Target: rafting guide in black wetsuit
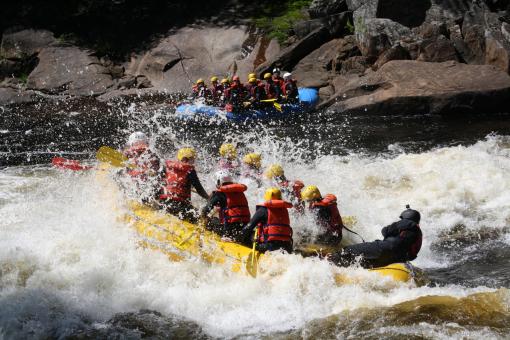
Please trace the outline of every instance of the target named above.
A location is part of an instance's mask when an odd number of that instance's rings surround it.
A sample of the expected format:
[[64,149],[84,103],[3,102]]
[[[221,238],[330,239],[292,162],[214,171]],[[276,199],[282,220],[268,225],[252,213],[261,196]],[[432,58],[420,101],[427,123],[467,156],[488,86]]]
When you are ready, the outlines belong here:
[[345,247],[343,250],[329,256],[330,261],[340,266],[348,266],[356,263],[358,258],[362,267],[367,268],[383,267],[395,263],[411,261],[416,259],[417,255],[420,250],[422,242],[422,233],[419,224],[421,217],[420,213],[416,210],[411,209],[408,204],[400,216],[400,220],[385,227],[381,230],[382,235],[384,239],[371,242],[366,242]]

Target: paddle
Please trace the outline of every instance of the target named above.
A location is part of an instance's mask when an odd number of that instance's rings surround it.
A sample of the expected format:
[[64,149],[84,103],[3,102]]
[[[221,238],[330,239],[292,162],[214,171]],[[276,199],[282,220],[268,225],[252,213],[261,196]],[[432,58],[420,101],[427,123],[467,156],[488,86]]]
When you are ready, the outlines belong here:
[[281,104],[277,103],[276,100],[278,99],[274,98],[272,99],[261,100],[260,102],[267,103],[273,103],[273,106],[280,112],[282,112],[282,108]]
[[256,255],[257,257],[256,251],[256,247],[258,236],[258,228],[256,228],[254,236],[253,244],[251,253],[248,257],[246,265],[246,269],[249,274],[254,277],[256,277],[257,273],[257,269],[258,265]]
[[136,166],[135,164],[131,164],[127,162],[128,158],[118,151],[114,149],[107,146],[103,146],[99,148],[96,154],[96,158],[100,161],[108,163],[115,167],[124,167],[135,168]]
[[55,157],[52,159],[52,163],[55,167],[68,170],[79,171],[87,170],[92,169],[92,167],[83,165],[77,160],[72,160],[61,157]]

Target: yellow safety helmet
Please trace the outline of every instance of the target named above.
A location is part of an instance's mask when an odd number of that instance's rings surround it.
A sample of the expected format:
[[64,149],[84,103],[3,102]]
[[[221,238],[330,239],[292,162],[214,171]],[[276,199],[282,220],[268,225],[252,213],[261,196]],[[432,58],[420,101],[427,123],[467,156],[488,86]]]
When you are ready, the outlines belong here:
[[251,78],[247,81],[250,83],[256,83],[257,81],[257,79],[255,78]]
[[320,199],[322,197],[320,192],[317,186],[313,185],[310,185],[306,187],[301,191],[301,198],[305,201],[312,201]]
[[264,198],[265,201],[274,200],[280,200],[282,199],[282,195],[280,189],[273,187],[271,188],[270,188],[265,191]]
[[218,77],[214,76],[212,77],[211,77],[210,81],[213,82],[214,82],[218,81]]
[[277,164],[272,164],[268,169],[265,174],[268,179],[272,179],[277,177],[281,177],[284,175],[284,171],[281,165]]
[[196,82],[196,84],[198,84],[202,83],[203,85],[204,81],[201,77],[200,80],[199,78]]
[[260,169],[261,165],[261,154],[259,153],[249,153],[244,156],[243,161],[246,164],[254,167],[258,169]]
[[228,83],[229,83],[229,80],[227,78],[223,78],[221,81],[221,84]]
[[229,143],[224,143],[226,144],[222,144],[219,150],[219,152],[221,156],[231,160],[235,159],[237,156],[237,152],[236,148],[233,144]]
[[256,80],[257,76],[255,73],[249,73],[248,75],[248,79],[255,78]]
[[179,161],[181,161],[186,158],[187,159],[195,159],[196,157],[196,152],[194,148],[189,147],[185,147],[178,150],[177,157]]
[[264,79],[267,80],[272,78],[272,74],[270,73],[265,73],[264,75]]

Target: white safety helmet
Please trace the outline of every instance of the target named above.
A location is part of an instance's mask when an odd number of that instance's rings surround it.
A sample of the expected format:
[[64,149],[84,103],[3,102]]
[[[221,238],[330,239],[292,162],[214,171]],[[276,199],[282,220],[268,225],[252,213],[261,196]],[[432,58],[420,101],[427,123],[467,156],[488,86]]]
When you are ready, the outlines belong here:
[[138,143],[144,143],[148,144],[149,142],[149,140],[146,134],[142,132],[138,131],[133,133],[129,136],[127,143],[128,146],[131,146]]
[[273,70],[273,74],[276,73],[280,74],[279,73],[281,72],[279,68],[274,68]]
[[233,179],[230,173],[226,171],[222,170],[223,171],[219,171],[216,173],[217,185],[219,186],[224,184],[225,183],[233,183]]
[[283,76],[284,80],[290,79],[292,76],[292,74],[288,72],[285,72]]

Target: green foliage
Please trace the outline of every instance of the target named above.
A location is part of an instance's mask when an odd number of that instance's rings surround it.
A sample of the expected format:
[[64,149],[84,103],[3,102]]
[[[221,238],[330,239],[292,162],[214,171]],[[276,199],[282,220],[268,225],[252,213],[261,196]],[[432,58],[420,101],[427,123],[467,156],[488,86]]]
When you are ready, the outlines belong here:
[[261,15],[253,19],[256,26],[266,32],[268,37],[277,39],[281,43],[285,41],[289,36],[289,32],[295,23],[299,21],[307,18],[307,16],[303,9],[309,6],[312,0],[289,0],[285,1],[279,1],[263,5],[261,9]]
[[26,84],[28,79],[28,73],[21,73],[18,78],[19,78],[20,81],[24,84]]
[[355,31],[355,27],[354,26],[351,22],[352,21],[348,20],[345,26],[347,32],[352,35]]

